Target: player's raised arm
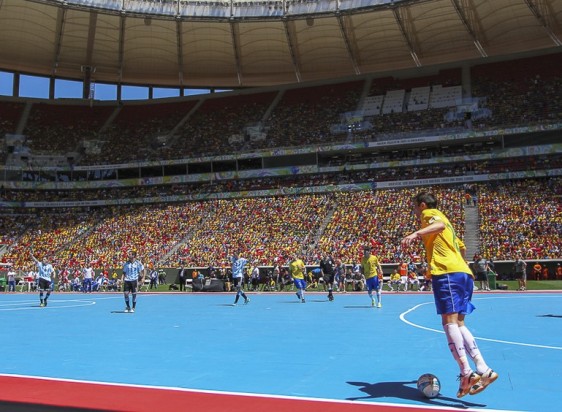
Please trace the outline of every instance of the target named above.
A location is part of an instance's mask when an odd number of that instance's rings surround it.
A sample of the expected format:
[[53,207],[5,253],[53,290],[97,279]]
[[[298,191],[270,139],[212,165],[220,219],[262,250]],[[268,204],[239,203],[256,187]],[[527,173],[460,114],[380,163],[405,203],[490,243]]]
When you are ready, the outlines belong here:
[[34,261],[36,263],[40,263],[40,261],[34,256],[33,252],[33,248],[31,247],[30,246],[29,252],[31,257]]

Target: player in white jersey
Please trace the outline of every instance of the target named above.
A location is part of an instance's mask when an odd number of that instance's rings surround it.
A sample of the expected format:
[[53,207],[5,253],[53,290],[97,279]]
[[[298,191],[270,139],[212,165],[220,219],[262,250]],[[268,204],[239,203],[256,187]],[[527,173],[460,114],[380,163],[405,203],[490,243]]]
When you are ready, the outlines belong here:
[[248,261],[246,258],[240,257],[240,255],[237,251],[234,256],[231,257],[233,282],[236,289],[236,295],[234,304],[235,306],[238,302],[240,295],[245,299],[244,303],[246,304],[250,302],[250,299],[246,295],[242,289],[242,287],[244,280],[244,275],[245,267]]
[[[136,251],[129,251],[127,262],[124,264],[123,269],[122,279],[124,295],[126,306],[125,312],[132,313],[135,311],[138,282],[139,276],[144,279],[145,273],[144,265],[138,260]],[[130,305],[129,294],[132,294],[133,299],[132,304],[132,308]]]
[[30,251],[30,255],[37,265],[38,269],[38,281],[37,285],[40,293],[40,306],[43,307],[47,306],[47,301],[50,295],[51,291],[51,286],[53,279],[51,278],[55,276],[55,270],[52,265],[48,261],[47,256],[44,256],[42,261],[40,261],[34,256],[32,251]]

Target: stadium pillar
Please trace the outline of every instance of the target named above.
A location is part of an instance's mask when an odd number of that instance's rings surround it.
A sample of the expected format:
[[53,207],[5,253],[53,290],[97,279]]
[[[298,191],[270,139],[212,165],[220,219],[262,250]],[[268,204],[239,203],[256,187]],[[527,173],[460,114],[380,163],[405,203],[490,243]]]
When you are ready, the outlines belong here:
[[18,73],[14,73],[13,78],[13,89],[12,96],[15,97],[19,97],[20,78],[20,74]]
[[87,100],[90,96],[90,92],[92,75],[92,68],[89,66],[83,66],[82,68],[83,74],[84,72],[83,89],[82,98]]
[[56,77],[52,76],[49,79],[49,99],[52,100],[55,98],[55,78]]

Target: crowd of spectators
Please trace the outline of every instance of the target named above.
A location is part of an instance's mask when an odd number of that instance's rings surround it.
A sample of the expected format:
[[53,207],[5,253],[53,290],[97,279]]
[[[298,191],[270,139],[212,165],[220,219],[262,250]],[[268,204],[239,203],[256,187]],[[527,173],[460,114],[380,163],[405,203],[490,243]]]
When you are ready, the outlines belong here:
[[[105,141],[99,153],[81,153],[80,164],[121,163],[145,160],[173,159],[228,154],[235,152],[349,141],[350,137],[356,140],[379,140],[398,136],[461,130],[466,127],[479,129],[562,121],[561,76],[549,68],[558,64],[561,58],[558,54],[544,57],[477,66],[471,69],[471,83],[472,97],[481,98],[481,105],[491,110],[492,116],[475,120],[468,125],[463,119],[447,123],[444,118],[448,109],[429,109],[411,112],[397,112],[367,118],[374,125],[371,130],[355,132],[353,136],[331,133],[331,126],[342,123],[341,114],[357,110],[365,83],[361,81],[268,92],[263,92],[162,103],[93,106],[51,105],[34,102],[24,133],[29,135],[32,150],[59,151],[66,152],[74,150],[84,138]],[[460,85],[460,70],[452,70],[435,76],[406,79],[374,79],[369,93],[382,93],[399,88],[409,88],[435,84]],[[251,139],[246,127],[261,123],[260,130],[265,138]],[[13,132],[15,127],[14,120],[0,118],[0,131]],[[101,127],[110,120],[107,130]],[[231,141],[232,135],[239,138]],[[158,141],[163,135],[167,139]]]
[[[417,226],[411,210],[411,199],[417,188],[401,189],[208,201],[173,204],[97,208],[86,211],[67,210],[56,212],[52,210],[26,215],[10,215],[2,218],[3,242],[8,249],[2,258],[22,271],[34,266],[28,254],[31,246],[37,256],[49,255],[58,269],[79,267],[89,260],[98,269],[121,267],[128,250],[135,249],[149,267],[176,267],[180,265],[203,267],[228,267],[228,256],[238,250],[256,265],[285,264],[292,252],[301,253],[307,264],[317,264],[320,257],[327,253],[347,264],[357,263],[362,245],[371,244],[383,263],[393,263],[408,259],[416,261],[424,255],[421,245],[406,254],[399,248],[399,240]],[[481,222],[481,254],[496,260],[513,259],[518,252],[528,259],[546,259],[560,257],[560,233],[562,229],[561,178],[473,184],[471,191],[476,194]],[[460,186],[432,187],[440,200],[440,207],[449,216],[460,238],[464,237],[464,201],[467,188]]]
[[562,178],[553,178],[538,180],[519,180],[507,182],[490,183],[485,187],[479,189],[478,207],[481,221],[480,226],[480,239],[483,255],[496,260],[507,259],[513,259],[519,254],[525,259],[547,259],[560,258],[562,251],[561,235],[562,231]]
[[[334,201],[337,206],[316,247],[312,251],[312,260],[320,258],[316,253],[329,253],[336,256],[346,263],[357,263],[360,256],[362,245],[369,244],[373,247],[374,253],[380,258],[382,263],[400,262],[406,259],[418,262],[423,253],[420,244],[414,246],[413,250],[405,252],[400,249],[400,241],[405,235],[414,231],[418,224],[410,212],[413,196],[421,189],[417,188],[381,190],[369,192],[350,192],[336,193]],[[440,200],[441,206],[448,214],[459,236],[463,237],[464,231],[464,210],[461,205],[463,196],[465,192],[462,187],[437,187],[434,191]]]
[[118,113],[107,129],[100,133],[100,139],[105,141],[99,153],[85,153],[83,163],[92,164],[108,164],[107,159],[111,159],[111,163],[115,164],[140,161],[148,159],[158,159],[167,157],[165,153],[166,147],[164,143],[167,141],[168,135],[173,129],[190,111],[196,105],[196,101],[184,101],[180,102],[143,104],[137,105],[123,105],[118,108]]
[[[199,195],[227,192],[244,192],[253,190],[276,189],[344,184],[370,183],[388,181],[425,179],[439,177],[464,176],[468,174],[482,174],[523,171],[546,170],[562,168],[562,154],[539,155],[514,158],[493,158],[485,160],[449,163],[444,161],[447,156],[435,158],[440,163],[415,166],[398,167],[401,161],[430,158],[426,153],[432,150],[412,151],[408,156],[406,151],[380,157],[380,162],[398,162],[392,167],[380,167],[358,171],[350,170],[342,172],[335,172],[241,179],[218,180],[207,182],[197,182],[182,184],[124,187],[83,190],[21,190],[3,189],[0,193],[0,200],[21,202],[48,201],[77,201],[123,199],[144,199],[153,198],[159,203],[163,197],[188,194]],[[461,155],[449,149],[449,156]],[[440,150],[436,150],[437,156],[446,154]]]
[[[370,242],[385,264],[407,258],[399,248],[399,239],[415,227],[410,201],[417,188],[358,192],[163,204],[75,209],[44,209],[31,214],[3,216],[0,242],[8,250],[1,258],[21,270],[30,267],[29,248],[33,247],[36,255],[52,255],[55,267],[78,267],[90,259],[96,268],[120,267],[128,249],[136,249],[147,265],[227,266],[229,254],[239,250],[259,266],[285,262],[293,251],[302,254],[308,264],[315,264],[322,254],[329,253],[349,264],[358,259],[361,245]],[[34,149],[52,152],[73,150],[82,139],[108,139],[99,155],[90,154],[84,160],[91,163],[119,163],[132,161],[226,154],[233,152],[341,141],[342,136],[330,134],[330,125],[338,123],[341,112],[356,110],[363,87],[363,81],[343,84],[288,90],[273,108],[277,92],[215,98],[204,101],[174,136],[163,145],[157,138],[171,132],[199,101],[118,107],[106,106],[80,107],[34,104],[25,131]],[[465,162],[373,168],[369,170],[206,182],[116,189],[57,191],[28,191],[2,190],[3,200],[20,201],[102,200],[116,198],[155,198],[177,194],[197,194],[382,181],[561,168],[562,158],[559,154]],[[496,260],[513,259],[519,252],[527,259],[544,259],[560,257],[562,224],[561,178],[474,184],[481,224],[481,252],[487,257]],[[507,63],[475,68],[472,72],[472,95],[486,97],[486,104],[493,112],[492,118],[479,120],[473,127],[484,128],[562,121],[562,78],[545,64],[545,68],[523,61],[505,68]],[[444,110],[430,110],[382,115],[373,119],[374,130],[360,137],[371,140],[382,136],[461,126],[443,123]],[[465,194],[463,187],[440,187],[435,190],[461,238],[465,231],[462,201]],[[0,132],[14,131],[24,104],[1,102]],[[421,150],[417,152],[387,153],[376,158],[377,162],[433,158]],[[266,139],[252,141],[243,130],[263,120],[271,107],[273,112],[265,122]],[[370,93],[389,91],[391,87],[409,87],[413,85],[374,82]],[[105,121],[118,110],[118,114],[105,134],[97,134]],[[424,252],[418,247],[408,258],[417,259]],[[243,141],[227,139],[240,134],[244,135]],[[451,151],[438,156],[455,156]]]
[[26,145],[30,147],[34,153],[52,153],[64,155],[70,152],[79,152],[83,140],[92,140],[100,138],[98,133],[115,108],[111,106],[98,106],[58,105],[42,103],[33,103],[23,134],[27,137]]

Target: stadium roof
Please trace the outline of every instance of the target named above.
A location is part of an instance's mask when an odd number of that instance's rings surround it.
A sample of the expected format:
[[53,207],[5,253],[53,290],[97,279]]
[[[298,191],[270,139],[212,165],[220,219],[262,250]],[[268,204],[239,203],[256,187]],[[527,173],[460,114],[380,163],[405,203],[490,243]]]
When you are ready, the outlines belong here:
[[394,71],[548,49],[562,46],[562,0],[311,0],[252,1],[232,0],[198,1],[173,0],[0,0],[0,69],[73,79],[83,79],[83,69],[92,67],[94,81],[100,82],[168,86],[232,88],[276,85]]

